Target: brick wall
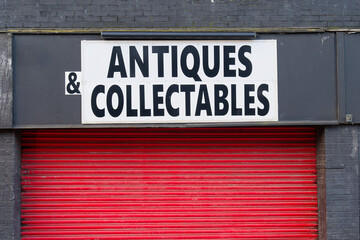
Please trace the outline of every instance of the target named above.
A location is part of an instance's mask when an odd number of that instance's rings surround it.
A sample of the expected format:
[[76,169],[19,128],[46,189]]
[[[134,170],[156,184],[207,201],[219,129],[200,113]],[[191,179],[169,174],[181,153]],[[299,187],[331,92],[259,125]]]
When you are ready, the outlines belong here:
[[10,0],[0,0],[0,29],[27,28],[256,28],[309,27],[313,28],[352,27],[360,27],[360,5],[358,0],[322,0],[318,1],[310,0],[273,0],[269,1],[261,0],[181,0],[154,0],[150,1],[140,0],[103,0],[99,1],[93,0]]
[[327,236],[329,240],[337,239],[342,240],[348,240],[359,239],[359,176],[358,172],[359,162],[359,142],[360,126],[335,126],[333,127],[326,127],[324,132],[325,136],[325,151],[326,161],[325,165],[326,171],[326,214]]
[[0,217],[0,239],[3,240],[20,239],[20,139],[18,134],[13,131],[2,131],[0,133]]

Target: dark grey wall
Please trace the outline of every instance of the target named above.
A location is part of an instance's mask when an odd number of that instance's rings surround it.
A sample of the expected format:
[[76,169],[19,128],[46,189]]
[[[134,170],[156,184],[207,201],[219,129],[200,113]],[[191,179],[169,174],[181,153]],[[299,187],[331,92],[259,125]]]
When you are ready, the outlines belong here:
[[353,114],[353,123],[360,123],[360,106],[359,108],[360,100],[360,93],[359,95],[360,87],[360,34],[344,34],[343,38],[344,40],[344,76],[343,85],[345,89],[345,114]]
[[21,175],[20,170],[20,135],[13,131],[0,130],[0,239],[7,240],[20,239],[20,193],[21,189],[20,180]]
[[80,123],[81,106],[80,102],[81,96],[65,96],[64,87],[65,71],[81,71],[81,53],[80,49],[81,39],[99,39],[101,36],[83,35],[18,35],[14,37],[14,53],[13,57],[14,65],[14,97],[14,112],[14,116],[18,116],[14,120],[15,125],[21,124],[25,121],[29,125],[68,124]]
[[260,0],[242,1],[220,0],[210,0],[206,1],[196,0],[154,0],[150,1],[144,0],[104,0],[100,1],[82,0],[48,0],[44,1],[38,0],[0,0],[0,29],[19,28],[120,28],[216,28],[285,27],[360,27],[360,6],[357,0],[321,0],[317,1],[311,0],[274,0],[270,1]]
[[337,121],[336,76],[335,34],[329,33],[323,33],[321,34],[300,34],[270,35],[266,37],[278,39],[278,75],[279,121]]
[[[65,96],[64,89],[64,71],[81,71],[81,54],[80,43],[82,39],[99,39],[100,35],[14,35],[13,47],[14,83],[14,127],[66,127],[70,125],[80,127],[81,119],[80,96]],[[335,37],[335,33],[316,33],[312,34],[259,34],[258,39],[277,39],[278,47],[278,83],[279,119],[280,123],[306,124],[308,122],[336,122],[337,118]]]
[[360,126],[334,126],[332,127],[326,127],[324,131],[325,162],[326,178],[326,213],[327,239],[331,240],[335,239],[342,240],[348,240],[359,239],[359,144]]

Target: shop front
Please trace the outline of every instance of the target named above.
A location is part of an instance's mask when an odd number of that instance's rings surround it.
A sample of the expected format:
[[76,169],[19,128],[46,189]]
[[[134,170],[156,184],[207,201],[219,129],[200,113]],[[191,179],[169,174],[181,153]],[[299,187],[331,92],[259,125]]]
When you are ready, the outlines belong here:
[[81,34],[15,34],[12,38],[13,80],[13,118],[12,127],[20,136],[21,158],[21,239],[284,239],[322,239],[326,234],[326,196],[324,162],[325,127],[345,123],[339,116],[339,101],[337,35],[333,33],[263,34],[166,32],[104,32],[102,36]]

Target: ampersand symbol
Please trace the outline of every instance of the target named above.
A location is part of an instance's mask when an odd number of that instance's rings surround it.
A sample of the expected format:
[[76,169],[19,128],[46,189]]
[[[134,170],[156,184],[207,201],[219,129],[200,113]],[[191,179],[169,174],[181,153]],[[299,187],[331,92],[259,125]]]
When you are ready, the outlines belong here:
[[76,73],[72,72],[71,72],[68,77],[69,83],[67,85],[67,92],[71,94],[78,93],[80,93],[79,89],[80,85],[80,83],[79,82],[75,83],[77,79],[77,77]]

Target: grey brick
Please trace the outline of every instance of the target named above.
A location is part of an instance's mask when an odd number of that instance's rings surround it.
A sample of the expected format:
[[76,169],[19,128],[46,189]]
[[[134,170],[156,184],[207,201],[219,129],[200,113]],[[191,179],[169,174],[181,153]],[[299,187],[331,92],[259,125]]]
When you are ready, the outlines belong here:
[[59,26],[60,25],[54,22],[41,22],[40,25],[41,28],[55,28]]
[[325,127],[325,134],[326,180],[326,200],[327,222],[327,233],[328,239],[358,239],[359,235],[359,177],[357,171],[359,164],[359,156],[358,147],[360,128],[356,126],[338,126],[336,127]]
[[112,22],[117,21],[117,17],[115,16],[108,16],[104,17],[101,17],[101,21],[104,22]]

